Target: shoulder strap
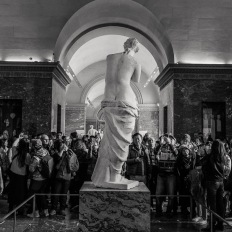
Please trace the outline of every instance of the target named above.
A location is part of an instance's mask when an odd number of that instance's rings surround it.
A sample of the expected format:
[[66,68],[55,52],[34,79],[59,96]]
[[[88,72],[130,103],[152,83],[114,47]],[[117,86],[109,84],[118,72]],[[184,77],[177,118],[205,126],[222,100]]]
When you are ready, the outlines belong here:
[[14,159],[18,156],[20,155],[16,154],[12,159],[12,163]]

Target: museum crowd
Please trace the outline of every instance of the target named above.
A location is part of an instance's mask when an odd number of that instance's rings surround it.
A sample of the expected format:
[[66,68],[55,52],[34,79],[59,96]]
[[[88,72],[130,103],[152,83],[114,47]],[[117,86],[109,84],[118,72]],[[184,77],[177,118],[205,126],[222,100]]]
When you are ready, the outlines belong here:
[[[164,134],[156,141],[148,132],[143,136],[139,133],[135,133],[132,137],[127,159],[123,166],[122,173],[126,178],[143,182],[150,190],[152,195],[151,206],[155,211],[157,217],[164,215],[171,218],[179,209],[184,216],[190,214],[190,201],[188,197],[181,197],[191,195],[194,200],[192,211],[194,223],[207,224],[207,210],[201,205],[207,205],[224,219],[226,211],[232,215],[231,193],[232,189],[231,158],[231,141],[220,139],[203,139],[202,133],[194,134],[192,140],[189,134],[184,134],[179,142],[171,134]],[[8,198],[9,212],[28,197],[36,193],[55,194],[63,194],[62,196],[52,195],[45,195],[36,197],[36,217],[60,214],[65,215],[68,205],[71,210],[77,208],[79,200],[78,196],[72,196],[67,199],[68,192],[72,194],[78,194],[81,187],[85,181],[90,181],[98,155],[98,150],[102,137],[102,131],[95,131],[83,136],[73,132],[68,136],[53,132],[49,135],[41,134],[33,137],[22,132],[18,137],[10,138],[5,130],[0,138],[0,192],[4,198]],[[223,231],[223,223],[214,219],[215,228]],[[32,202],[26,210],[29,217],[33,217]],[[26,209],[22,208],[17,214],[24,214]],[[166,212],[163,211],[166,202]]]

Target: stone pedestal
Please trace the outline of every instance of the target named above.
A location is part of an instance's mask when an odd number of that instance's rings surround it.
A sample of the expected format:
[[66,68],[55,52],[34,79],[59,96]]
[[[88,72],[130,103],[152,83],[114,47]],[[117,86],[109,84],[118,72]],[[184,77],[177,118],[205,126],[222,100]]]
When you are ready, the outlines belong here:
[[109,231],[118,232],[150,232],[150,192],[144,183],[140,182],[138,187],[128,190],[103,189],[95,187],[92,182],[85,182],[82,187],[80,191],[79,214],[79,231],[88,231],[95,232],[99,231],[104,232],[102,231],[111,232]]

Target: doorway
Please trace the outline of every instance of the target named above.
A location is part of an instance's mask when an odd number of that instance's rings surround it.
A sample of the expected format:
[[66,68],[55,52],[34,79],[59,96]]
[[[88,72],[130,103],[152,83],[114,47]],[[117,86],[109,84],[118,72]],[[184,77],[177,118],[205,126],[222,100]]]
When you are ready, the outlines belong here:
[[7,131],[9,135],[9,137],[16,136],[18,136],[22,129],[22,100],[18,99],[0,99],[0,133],[3,133],[3,131]]
[[222,139],[226,138],[226,106],[225,102],[203,102],[202,105],[202,114],[203,136],[205,140],[211,139]]

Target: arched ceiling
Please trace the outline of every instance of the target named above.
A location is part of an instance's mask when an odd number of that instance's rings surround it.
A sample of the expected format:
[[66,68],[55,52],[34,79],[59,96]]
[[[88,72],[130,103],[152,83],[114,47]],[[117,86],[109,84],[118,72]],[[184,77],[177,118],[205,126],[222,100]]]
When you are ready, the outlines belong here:
[[[125,41],[126,41],[128,37],[120,35],[110,34],[108,35],[98,36],[82,45],[79,49],[75,51],[69,63],[69,65],[72,69],[76,75],[82,70],[92,64],[102,60],[105,60],[107,55],[115,53],[123,52],[123,45]],[[141,64],[143,72],[150,76],[153,71],[157,66],[155,59],[150,52],[144,45],[140,43],[139,46],[139,52],[135,56],[136,60]]]
[[[56,0],[49,1],[34,0],[1,0],[0,5],[0,60],[5,61],[44,61],[59,60],[65,69],[69,63],[76,74],[77,79],[81,84],[81,88],[73,82],[68,89],[73,93],[67,97],[69,102],[80,100],[81,96],[78,96],[89,82],[92,79],[104,74],[106,54],[121,51],[125,37],[136,37],[144,46],[136,56],[137,60],[142,64],[144,74],[140,88],[143,98],[147,95],[155,97],[152,93],[153,83],[144,88],[143,87],[152,70],[153,63],[161,64],[163,69],[167,63],[177,62],[190,63],[220,63],[227,64],[232,63],[232,44],[231,40],[232,32],[231,26],[232,4],[230,0],[219,1],[215,0],[196,1],[184,0],[164,0],[160,1],[148,0]],[[99,84],[92,88],[87,95],[92,100],[99,95],[104,85]],[[151,61],[150,57],[155,57],[155,61]],[[147,51],[151,52],[147,57]]]
[[[79,49],[74,52],[72,57],[69,63],[69,68],[70,66],[78,80],[83,87],[94,78],[98,77],[100,75],[104,75],[106,64],[105,65],[106,56],[110,54],[122,52],[124,43],[129,37],[118,35],[102,35],[104,36],[99,36],[89,41],[82,45]],[[139,52],[135,56],[136,60],[141,64],[142,70],[145,74],[147,79],[150,77],[153,71],[157,66],[157,64],[154,58],[148,49],[141,44],[139,46]],[[87,96],[91,102],[97,98],[103,94],[105,86],[104,80],[101,80],[93,85],[89,91]],[[89,73],[88,78],[86,75],[82,75],[82,70],[85,70],[85,73]],[[95,66],[93,70],[93,64],[100,64]],[[102,66],[105,68],[102,70]]]
[[[89,100],[93,103],[95,107],[97,107],[96,103],[100,103],[100,100],[104,99],[103,98],[103,94],[105,86],[105,82],[103,78],[102,80],[98,81],[97,83],[93,85],[89,91],[87,96]],[[96,100],[98,99],[99,101]],[[95,105],[94,103],[95,101]]]

